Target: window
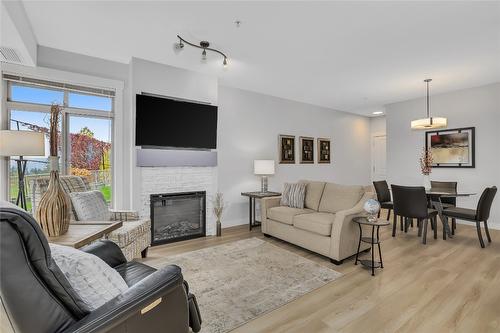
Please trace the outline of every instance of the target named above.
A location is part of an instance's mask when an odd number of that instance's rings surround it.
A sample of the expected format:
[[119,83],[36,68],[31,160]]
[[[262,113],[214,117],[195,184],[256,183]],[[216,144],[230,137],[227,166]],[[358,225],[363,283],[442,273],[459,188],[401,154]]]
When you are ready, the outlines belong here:
[[[110,204],[112,197],[112,142],[114,107],[114,93],[107,91],[102,94],[92,92],[93,88],[81,87],[82,91],[74,89],[69,89],[62,84],[56,84],[52,86],[33,84],[12,80],[8,81],[7,107],[9,119],[9,126],[11,130],[27,130],[48,133],[51,104],[55,103],[63,106],[63,114],[59,128],[61,134],[59,143],[60,169],[62,174],[78,175],[86,178],[93,189],[101,191],[106,199]],[[29,157],[26,172],[27,198],[28,210],[31,209],[31,193],[30,182],[34,177],[49,176],[48,158],[49,152],[48,137],[46,137],[46,156]],[[16,157],[12,157],[10,163],[10,199],[15,202],[17,196],[18,180]]]

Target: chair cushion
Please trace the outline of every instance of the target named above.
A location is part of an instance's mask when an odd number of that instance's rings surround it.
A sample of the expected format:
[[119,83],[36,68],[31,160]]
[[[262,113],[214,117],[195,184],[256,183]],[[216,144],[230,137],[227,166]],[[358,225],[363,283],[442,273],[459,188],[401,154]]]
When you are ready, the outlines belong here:
[[50,244],[52,256],[57,265],[67,278],[71,286],[84,302],[89,311],[93,311],[127,290],[128,286],[124,280],[117,271],[108,265],[101,259],[95,255],[78,250],[71,247],[63,246],[55,244]]
[[320,235],[327,236],[331,236],[332,225],[336,214],[328,213],[317,212],[314,213],[298,215],[293,218],[293,224],[296,228],[316,233]]
[[109,221],[111,218],[111,214],[109,210],[106,202],[103,195],[100,191],[88,191],[84,192],[75,192],[69,193],[72,205],[76,213],[77,220],[82,221]]
[[116,265],[115,269],[121,276],[129,287],[130,287],[137,283],[143,279],[156,271],[156,269],[136,261],[130,261],[117,266]]
[[305,214],[314,212],[313,210],[307,209],[301,209],[284,206],[271,207],[273,208],[268,209],[267,214],[268,218],[279,222],[291,225],[293,224],[293,217],[300,214]]
[[317,211],[319,207],[320,202],[326,182],[313,181],[301,180],[300,183],[306,183],[306,190],[304,206],[307,208],[312,209]]
[[145,220],[129,221],[124,221],[122,226],[118,229],[113,231],[108,235],[108,239],[114,242],[121,248],[122,248],[133,242],[137,239],[144,234],[151,234],[151,221],[144,219]]
[[443,215],[450,217],[469,220],[476,220],[477,214],[476,216],[476,211],[475,209],[471,209],[456,207],[451,207],[444,210],[443,211]]
[[302,209],[304,206],[306,187],[306,183],[285,183],[283,192],[280,201],[280,205],[285,206]]
[[333,183],[326,183],[320,203],[319,207],[319,211],[324,212],[335,213],[339,211],[349,209],[355,206],[359,201],[364,194],[364,190],[363,186],[357,186],[341,185]]

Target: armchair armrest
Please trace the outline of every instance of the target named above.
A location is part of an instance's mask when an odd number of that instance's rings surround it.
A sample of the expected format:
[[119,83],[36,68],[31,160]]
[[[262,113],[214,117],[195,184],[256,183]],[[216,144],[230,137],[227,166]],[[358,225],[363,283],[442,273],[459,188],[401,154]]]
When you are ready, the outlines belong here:
[[170,265],[148,276],[123,293],[92,312],[84,318],[67,328],[63,333],[112,332],[132,332],[140,328],[149,331],[168,328],[173,332],[187,332],[189,323],[187,298],[183,283],[183,278],[180,267],[174,265]]
[[122,222],[129,221],[139,220],[139,215],[137,211],[127,210],[121,210],[109,209],[109,210],[111,214],[111,220],[116,221],[124,221]]
[[127,261],[123,253],[117,244],[109,240],[100,240],[81,248],[82,251],[96,255],[98,257],[108,264],[109,266],[114,267],[127,262]]

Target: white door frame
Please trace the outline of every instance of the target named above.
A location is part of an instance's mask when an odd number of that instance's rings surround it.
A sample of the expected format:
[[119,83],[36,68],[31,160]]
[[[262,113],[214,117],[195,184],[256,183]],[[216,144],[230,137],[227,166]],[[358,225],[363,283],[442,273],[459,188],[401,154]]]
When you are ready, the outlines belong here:
[[[380,131],[379,132],[375,132],[371,133],[370,143],[371,151],[371,169],[370,167],[371,173],[371,178],[372,182],[374,180],[375,170],[375,154],[374,150],[375,138],[380,137],[386,137],[387,139],[387,135],[386,132]],[[386,162],[387,160],[387,154],[386,156]]]

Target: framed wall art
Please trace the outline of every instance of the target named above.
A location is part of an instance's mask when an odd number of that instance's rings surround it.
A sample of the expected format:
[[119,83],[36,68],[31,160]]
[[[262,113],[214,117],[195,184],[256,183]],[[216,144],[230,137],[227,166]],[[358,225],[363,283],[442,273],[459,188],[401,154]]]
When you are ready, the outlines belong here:
[[300,139],[300,163],[303,164],[313,164],[314,162],[314,138],[310,137],[305,137],[301,136]]
[[318,151],[318,163],[331,163],[331,150],[330,139],[323,138],[319,138],[317,139]]
[[295,162],[295,136],[285,135],[279,135],[279,151],[280,155],[279,162],[281,164],[294,164]]
[[462,128],[431,131],[426,131],[426,140],[425,144],[426,148],[431,150],[433,161],[432,167],[439,168],[475,168],[475,127],[469,127],[467,128]]

